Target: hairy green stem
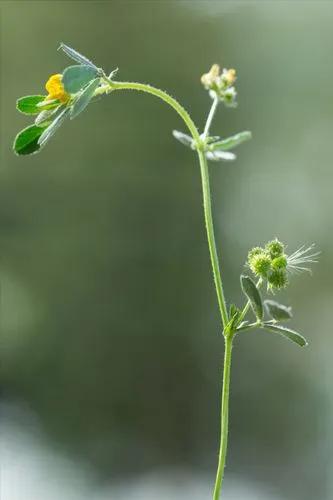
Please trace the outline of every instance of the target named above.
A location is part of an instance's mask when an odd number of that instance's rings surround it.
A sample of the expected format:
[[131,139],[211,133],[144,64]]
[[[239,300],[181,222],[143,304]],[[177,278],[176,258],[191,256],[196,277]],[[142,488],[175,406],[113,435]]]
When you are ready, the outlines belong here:
[[106,79],[107,83],[106,87],[101,87],[96,94],[102,93],[108,90],[110,91],[119,90],[135,90],[147,93],[155,96],[163,100],[175,110],[180,116],[185,123],[191,134],[196,143],[200,143],[200,136],[198,131],[194,123],[189,114],[178,102],[178,101],[165,92],[150,85],[134,82],[118,82],[110,81],[107,77]]
[[210,254],[217,297],[222,320],[223,329],[228,324],[228,316],[225,298],[224,296],[222,280],[219,268],[219,263],[216,246],[213,223],[211,203],[210,185],[208,167],[206,157],[202,151],[198,151],[200,164],[202,184],[203,198],[204,212],[208,243]]
[[213,496],[213,500],[219,500],[221,492],[226,461],[228,437],[229,406],[230,378],[232,353],[233,337],[234,336],[230,335],[225,338],[224,368],[223,371],[222,399],[221,416],[221,427],[219,457],[215,484]]
[[[146,84],[127,82],[114,82],[105,77],[106,85],[101,87],[96,91],[96,95],[116,90],[136,90],[151,94],[161,99],[171,106],[181,117],[191,134],[194,140],[199,159],[201,176],[203,198],[204,214],[207,237],[214,280],[222,324],[222,330],[223,332],[228,322],[228,316],[216,246],[212,214],[211,197],[208,167],[202,140],[208,136],[210,127],[218,105],[219,101],[215,98],[207,119],[202,139],[195,125],[187,111],[173,98],[161,90]],[[228,415],[232,340],[232,335],[225,335],[225,350],[222,391],[221,418],[221,429],[219,459],[213,499],[219,500],[222,485],[227,449],[228,425]]]

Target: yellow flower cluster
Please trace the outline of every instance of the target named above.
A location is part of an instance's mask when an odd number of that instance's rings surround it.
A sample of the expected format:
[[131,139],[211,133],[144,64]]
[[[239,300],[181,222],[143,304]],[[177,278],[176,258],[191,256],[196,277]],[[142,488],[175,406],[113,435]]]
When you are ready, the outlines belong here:
[[218,88],[222,86],[226,86],[226,87],[230,86],[234,84],[236,80],[236,69],[223,69],[222,73],[218,64],[214,64],[211,68],[209,72],[201,76],[201,81],[205,88],[210,89],[217,87]]
[[237,105],[236,100],[237,93],[234,84],[236,80],[236,69],[228,69],[224,68],[221,73],[221,67],[217,64],[213,64],[208,73],[205,73],[201,78],[201,82],[205,88],[209,91],[209,94],[213,99],[218,98],[221,102],[222,100],[227,107],[233,107]]
[[66,91],[65,93],[64,87],[62,83],[62,74],[55,74],[50,77],[46,83],[45,87],[46,89],[49,94],[47,97],[48,100],[54,99],[58,99],[61,103],[66,103],[70,100],[70,96]]

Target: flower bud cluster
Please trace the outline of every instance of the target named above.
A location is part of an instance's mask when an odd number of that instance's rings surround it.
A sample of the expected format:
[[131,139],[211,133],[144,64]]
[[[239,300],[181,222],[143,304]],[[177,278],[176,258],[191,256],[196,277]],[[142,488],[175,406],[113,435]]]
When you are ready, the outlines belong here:
[[214,64],[211,68],[208,73],[201,76],[201,81],[204,86],[209,92],[210,95],[213,99],[217,97],[227,106],[232,107],[236,106],[236,101],[237,93],[234,84],[236,80],[236,73],[235,69],[223,69],[221,74],[220,66],[218,64]]
[[252,272],[258,277],[266,279],[270,289],[281,289],[286,287],[288,283],[287,270],[287,265],[288,263],[287,256],[284,252],[284,245],[279,240],[275,239],[267,243],[264,248],[260,247],[256,247],[251,250],[248,255],[248,264]]

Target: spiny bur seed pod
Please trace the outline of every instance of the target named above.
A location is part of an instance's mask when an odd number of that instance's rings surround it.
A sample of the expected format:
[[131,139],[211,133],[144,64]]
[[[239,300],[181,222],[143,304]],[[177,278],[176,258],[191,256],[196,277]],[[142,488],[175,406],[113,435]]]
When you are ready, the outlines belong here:
[[272,291],[285,288],[289,284],[288,277],[291,273],[305,271],[311,272],[309,264],[315,263],[319,252],[312,252],[314,245],[307,247],[303,246],[291,255],[284,254],[285,245],[276,238],[267,243],[264,248],[260,247],[254,247],[248,254],[247,264],[255,276],[267,280],[268,290]]
[[263,253],[259,253],[259,254],[254,255],[249,262],[250,267],[253,273],[258,276],[263,277],[267,277],[268,274],[271,269],[271,259],[267,254]]
[[265,253],[265,250],[261,247],[258,246],[251,249],[248,253],[248,262],[250,266],[250,260],[251,262],[252,258],[263,253]]
[[285,254],[284,254],[282,255],[281,255],[272,259],[272,263],[271,264],[273,269],[276,270],[285,270],[287,267],[287,258]]
[[272,289],[281,289],[285,288],[288,284],[288,279],[287,274],[285,270],[277,269],[268,274],[268,278],[269,288]]
[[267,243],[265,247],[266,252],[269,254],[272,259],[273,259],[280,256],[284,253],[284,245],[285,244],[281,243],[277,238]]

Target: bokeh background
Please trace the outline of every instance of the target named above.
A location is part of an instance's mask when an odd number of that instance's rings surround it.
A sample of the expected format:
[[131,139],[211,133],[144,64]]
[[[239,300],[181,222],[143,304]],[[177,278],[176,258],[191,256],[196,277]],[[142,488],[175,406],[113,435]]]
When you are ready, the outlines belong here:
[[223,347],[203,223],[200,177],[195,155],[174,140],[170,131],[184,128],[176,114],[155,98],[133,93],[117,92],[90,106],[75,122],[67,122],[41,154],[20,159],[10,151],[14,135],[30,121],[15,111],[16,97],[41,92],[48,75],[62,71],[71,61],[56,50],[60,41],[70,44],[109,71],[119,66],[119,79],[148,82],[170,92],[189,109],[195,122],[203,126],[210,102],[198,79],[215,62],[238,69],[239,108],[219,111],[212,131],[223,136],[247,129],[253,131],[253,140],[239,148],[237,163],[210,165],[216,230],[226,289],[231,301],[241,304],[239,278],[248,249],[278,235],[292,251],[304,243],[316,242],[323,253],[311,279],[306,274],[295,278],[281,299],[295,308],[293,324],[307,337],[311,345],[303,351],[277,337],[255,332],[238,340],[234,352],[231,404],[230,450],[225,483],[225,500],[329,500],[333,498],[333,380],[331,315],[333,294],[332,233],[333,2],[273,1],[18,1],[1,1],[1,168],[0,175],[1,329],[3,393],[2,414],[2,500],[129,500],[209,499],[216,465],[219,424],[219,396]]

